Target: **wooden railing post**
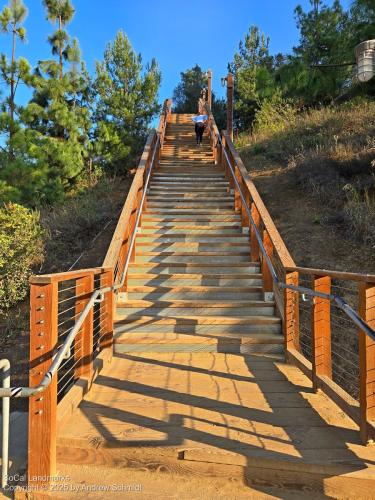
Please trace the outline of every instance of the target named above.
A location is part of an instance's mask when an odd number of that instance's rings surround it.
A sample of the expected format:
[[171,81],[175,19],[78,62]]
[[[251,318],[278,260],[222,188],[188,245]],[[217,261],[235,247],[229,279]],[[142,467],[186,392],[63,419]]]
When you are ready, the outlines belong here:
[[[273,282],[272,275],[265,257],[262,254],[261,267],[263,283],[263,292],[273,292]],[[273,246],[272,241],[267,231],[265,229],[263,232],[263,245],[266,253],[271,260],[273,255]]]
[[[359,330],[359,353],[360,375],[360,435],[363,443],[373,442],[375,439],[375,342],[363,331]],[[367,322],[370,327],[375,328],[375,283],[366,283],[364,282],[359,284],[359,313],[363,319]]]
[[[252,224],[250,226],[250,235],[251,255],[251,259],[253,262],[257,262],[260,260],[259,245],[256,235],[256,231]],[[260,216],[255,203],[251,202],[250,206],[252,219],[257,228],[260,234]]]
[[[299,299],[298,292],[288,289],[284,289],[284,333],[285,357],[287,362],[289,361],[288,356],[288,350],[300,350],[299,341]],[[286,284],[297,286],[299,281],[298,272],[290,272],[286,273],[285,280]]]
[[[100,317],[102,321],[102,325],[103,333],[100,340],[100,349],[110,349],[111,353],[112,353],[113,342],[114,320],[114,306],[115,308],[114,291],[109,291],[104,294],[104,300],[101,304]],[[114,280],[113,269],[104,272],[101,276],[101,287],[112,287]],[[113,357],[110,353],[109,360]]]
[[[47,389],[43,392],[29,399],[28,442],[28,482],[30,487],[48,487],[51,481],[51,477],[56,475],[56,434],[57,392],[57,376],[54,375]],[[51,365],[58,338],[58,284],[54,282],[43,284],[31,283],[30,298],[30,366],[29,383],[30,387],[36,387],[41,381]]]
[[212,71],[209,69],[207,72],[207,80],[208,84],[207,95],[207,101],[210,108],[211,110],[212,104]]
[[[74,354],[76,366],[75,371],[75,378],[84,378],[92,382],[93,374],[93,327],[94,313],[93,308],[91,308],[85,319],[81,328],[75,339],[75,345]],[[89,301],[94,290],[94,272],[90,272],[88,275],[76,280],[76,297],[75,316],[77,320]]]
[[245,207],[249,208],[250,206],[250,195],[245,182],[241,178],[241,188],[245,198],[246,202],[246,207],[243,203],[242,206],[242,210],[241,217],[242,227],[244,227],[249,228],[249,224],[250,224],[248,213]]
[[[125,262],[129,246],[130,234],[130,221],[129,223],[125,229],[122,244],[119,255],[118,262],[118,276],[117,280],[119,281],[121,278],[122,273],[124,269]],[[123,285],[120,289],[120,292],[126,292],[127,290],[127,283],[128,279],[126,274],[125,279]]]
[[227,78],[227,130],[228,134],[232,141],[233,141],[233,111],[234,89],[234,84],[233,75],[230,73],[228,73]]
[[[236,183],[234,186],[234,206],[236,211],[241,211],[242,213],[242,201],[240,195],[239,188],[238,190]],[[240,187],[242,183],[242,179],[238,168],[237,165],[234,165],[234,173],[238,183]]]
[[[312,335],[312,345],[313,357],[312,361],[313,369],[313,387],[316,391],[319,387],[318,376],[325,376],[332,378],[331,343],[330,305],[330,300],[314,296],[312,310],[312,323],[311,327]],[[322,277],[313,276],[313,290],[319,292],[327,294],[331,294],[331,278],[328,276],[320,276]]]

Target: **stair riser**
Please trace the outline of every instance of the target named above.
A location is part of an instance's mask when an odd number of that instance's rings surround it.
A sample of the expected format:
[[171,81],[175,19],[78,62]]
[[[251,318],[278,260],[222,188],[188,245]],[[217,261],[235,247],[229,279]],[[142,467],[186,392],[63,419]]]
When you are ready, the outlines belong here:
[[241,237],[235,238],[227,238],[231,241],[225,241],[225,238],[207,238],[201,237],[192,238],[194,237],[176,238],[150,238],[143,236],[137,236],[136,243],[137,248],[147,247],[148,250],[153,250],[153,248],[173,248],[182,249],[186,248],[188,252],[192,249],[196,249],[206,251],[214,251],[218,249],[228,250],[228,248],[233,248],[242,252],[249,252],[249,243],[246,239]]
[[234,207],[234,201],[212,201],[214,202],[206,201],[198,201],[178,200],[169,202],[168,200],[160,202],[153,201],[151,198],[147,202],[147,211],[157,208],[164,209],[173,209],[177,210],[184,209],[196,209],[203,210],[208,209],[213,210],[230,209]]
[[186,256],[183,255],[179,256],[174,256],[142,255],[144,256],[138,254],[135,259],[135,263],[141,263],[145,262],[156,263],[198,263],[205,264],[205,263],[218,265],[223,264],[243,262],[247,262],[250,258],[246,255],[230,255],[224,256],[218,255],[214,256],[210,255]]
[[156,263],[147,263],[143,265],[130,264],[130,271],[129,276],[135,275],[138,273],[144,274],[146,272],[161,274],[184,274],[197,273],[205,275],[205,277],[209,277],[211,275],[239,274],[248,275],[254,273],[259,274],[259,266],[239,267],[221,266],[217,267],[213,266],[202,266],[202,264],[198,264],[195,266],[184,265],[178,266],[174,265],[163,265]]
[[281,354],[283,351],[283,346],[274,344],[257,345],[249,346],[243,346],[226,342],[227,343],[199,344],[201,345],[193,344],[154,344],[116,344],[114,346],[114,353],[118,354],[135,353],[180,353],[190,353],[207,352],[216,353],[249,354],[259,354],[263,353],[274,354]]
[[248,245],[235,244],[217,243],[211,245],[207,243],[171,243],[167,244],[161,243],[157,244],[153,243],[142,243],[140,242],[136,244],[136,252],[175,252],[179,253],[184,252],[208,252],[217,253],[221,251],[226,252],[231,251],[245,253],[250,255],[250,250]]
[[129,324],[117,324],[115,331],[115,341],[119,342],[126,339],[129,340],[132,335],[136,338],[142,338],[142,336],[150,335],[154,341],[157,335],[159,341],[167,339],[163,336],[175,337],[179,334],[203,336],[211,337],[215,337],[215,335],[232,337],[230,338],[242,338],[246,339],[249,335],[260,336],[266,334],[281,335],[277,340],[279,344],[283,342],[281,324],[247,325],[193,325],[139,325],[131,323]]
[[145,293],[128,292],[127,295],[129,301],[134,300],[161,301],[191,300],[196,301],[204,300],[217,301],[234,301],[242,299],[243,300],[252,300],[259,301],[263,300],[263,293],[248,292],[245,294],[241,294],[234,292],[223,292],[219,293],[203,292],[192,292],[170,293],[159,293],[143,292]]
[[155,214],[159,215],[174,214],[172,215],[186,216],[187,214],[192,215],[197,215],[222,214],[229,215],[234,212],[228,208],[204,208],[206,209],[200,208],[196,209],[188,208],[158,208],[148,207],[145,213],[155,215]]
[[164,307],[160,308],[150,307],[117,307],[116,320],[120,320],[124,318],[129,318],[133,315],[137,315],[142,314],[150,316],[162,317],[185,316],[213,316],[217,317],[226,316],[274,316],[274,306],[266,307],[255,307],[226,307],[219,308],[211,307]]
[[163,221],[143,221],[139,234],[142,234],[143,229],[149,229],[153,228],[159,229],[163,229],[167,230],[173,228],[184,229],[198,229],[205,230],[203,229],[211,230],[213,229],[220,230],[224,228],[233,228],[234,231],[242,231],[242,227],[240,222],[222,221],[214,221],[210,222],[204,221],[177,221],[173,222]]
[[225,286],[232,287],[255,286],[261,286],[262,282],[261,278],[255,279],[247,278],[249,279],[226,279],[224,278],[212,279],[204,277],[195,279],[187,278],[186,279],[182,278],[165,279],[165,280],[159,278],[141,279],[128,277],[128,286],[200,286]]

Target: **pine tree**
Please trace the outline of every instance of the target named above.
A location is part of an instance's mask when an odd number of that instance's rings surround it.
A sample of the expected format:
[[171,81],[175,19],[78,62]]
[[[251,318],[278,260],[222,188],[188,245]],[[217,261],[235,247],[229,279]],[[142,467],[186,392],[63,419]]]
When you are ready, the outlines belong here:
[[14,157],[14,151],[13,140],[17,127],[15,121],[15,117],[16,105],[15,101],[16,93],[19,82],[28,78],[29,74],[29,63],[23,58],[16,59],[16,46],[17,40],[25,41],[26,37],[26,31],[23,25],[28,13],[28,11],[22,0],[9,0],[9,4],[3,10],[0,14],[0,23],[2,32],[11,34],[11,55],[10,62],[5,54],[0,54],[0,69],[2,78],[9,86],[10,90],[9,99],[5,106],[8,110],[9,118],[7,125],[9,132],[9,155],[12,160]]
[[[40,61],[33,76],[34,95],[27,107],[23,110],[22,117],[26,127],[25,132],[25,143],[28,148],[27,154],[33,158],[34,163],[41,174],[40,176],[42,188],[38,194],[39,202],[49,203],[63,197],[66,192],[72,190],[75,186],[84,176],[86,163],[89,150],[89,133],[92,126],[88,100],[90,81],[87,71],[81,60],[81,55],[78,40],[74,39],[71,43],[68,35],[64,30],[64,37],[60,36],[62,30],[58,30],[58,36],[53,35],[52,53],[58,56],[58,61],[52,60]],[[49,2],[45,1],[49,18],[53,20],[60,17],[63,27],[74,11],[69,1],[59,2]],[[60,9],[65,8],[69,15],[64,14]],[[65,71],[64,62],[70,65]],[[60,43],[63,39],[64,44]]]
[[[294,48],[293,70],[305,76],[298,81],[304,84],[295,90],[296,94],[303,96],[306,104],[319,102],[324,103],[329,102],[338,95],[343,87],[349,80],[351,70],[347,67],[334,67],[330,65],[343,63],[350,43],[348,36],[348,13],[344,11],[339,0],[334,0],[332,7],[328,7],[322,0],[310,0],[311,8],[308,12],[304,12],[301,6],[297,6],[295,13],[298,27],[300,31],[300,44]],[[320,69],[318,65],[324,65]]]
[[181,81],[174,90],[173,97],[173,102],[175,113],[192,113],[196,112],[201,92],[207,85],[207,75],[197,63],[194,67],[185,71],[180,73],[181,77]]
[[47,10],[47,18],[53,23],[58,23],[58,28],[56,32],[49,36],[49,41],[52,47],[53,55],[59,55],[59,67],[60,79],[63,79],[63,68],[64,60],[67,60],[69,47],[69,38],[68,34],[64,28],[73,18],[75,11],[70,0],[44,0],[44,4]]
[[97,63],[94,87],[97,98],[95,116],[96,129],[94,137],[97,157],[104,168],[113,172],[121,172],[126,168],[132,166],[136,155],[142,150],[151,121],[160,108],[157,102],[157,96],[161,78],[160,72],[155,60],[143,67],[141,56],[135,53],[127,37],[123,31],[119,31],[113,43],[109,43],[106,48],[103,61]]
[[234,59],[229,65],[229,69],[234,75],[235,86],[234,90],[235,94],[235,122],[238,129],[246,129],[250,127],[253,122],[256,112],[260,105],[261,100],[271,95],[274,91],[274,81],[273,76],[274,60],[269,53],[269,38],[262,34],[256,26],[251,26],[244,40],[239,42],[239,51],[234,55]]

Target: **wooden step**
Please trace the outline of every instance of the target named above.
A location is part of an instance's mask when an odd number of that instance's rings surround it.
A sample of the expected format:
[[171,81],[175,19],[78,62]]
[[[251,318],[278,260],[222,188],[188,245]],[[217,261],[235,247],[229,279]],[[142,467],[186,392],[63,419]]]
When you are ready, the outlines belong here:
[[134,275],[130,273],[128,276],[128,287],[135,286],[173,287],[184,286],[229,287],[234,287],[238,289],[242,287],[255,286],[262,286],[262,274],[253,274],[248,276],[244,275],[234,275],[226,277],[212,275],[208,277],[201,274],[174,274],[170,275],[150,274],[144,274]]
[[211,275],[236,275],[243,274],[247,276],[252,273],[260,273],[260,265],[256,263],[244,262],[240,262],[221,264],[219,267],[216,263],[208,262],[203,264],[191,262],[187,263],[171,263],[144,262],[140,263],[132,263],[128,266],[131,274],[143,274],[146,272],[150,271],[154,274],[190,274],[192,273],[204,275],[208,277]]
[[216,325],[227,328],[234,329],[241,327],[248,328],[265,325],[277,325],[281,324],[281,319],[274,316],[258,316],[254,315],[246,316],[245,315],[239,316],[220,316],[182,315],[184,316],[173,315],[169,317],[150,315],[148,313],[142,314],[135,313],[127,316],[118,314],[119,318],[116,324],[116,328],[121,325],[142,325],[146,326],[151,325],[173,325],[174,327],[184,325],[191,327],[196,327],[200,325],[207,325],[209,326]]
[[165,263],[172,264],[181,263],[190,264],[194,263],[198,264],[225,265],[241,263],[249,263],[249,257],[248,253],[238,254],[228,252],[227,254],[222,253],[220,254],[215,254],[212,252],[199,252],[194,255],[192,251],[192,255],[186,254],[161,254],[153,253],[147,254],[147,252],[137,252],[135,259],[135,263]]
[[234,211],[227,208],[209,208],[203,209],[181,208],[156,208],[158,207],[153,208],[151,207],[146,209],[145,214],[155,214],[164,215],[168,214],[183,215],[187,214],[198,215],[196,214],[205,215],[212,215],[220,213],[220,214],[231,215]]
[[226,215],[218,214],[211,214],[207,216],[198,213],[195,217],[191,215],[187,216],[183,214],[179,216],[168,215],[168,214],[160,216],[150,215],[146,213],[142,214],[142,221],[165,221],[169,222],[174,221],[186,221],[190,222],[201,221],[207,222],[220,221],[233,222],[235,221],[240,222],[241,218],[239,214],[232,212],[232,214],[224,214]]
[[164,251],[167,248],[195,248],[205,250],[213,251],[218,248],[227,248],[236,247],[237,251],[239,246],[243,252],[249,252],[249,245],[246,237],[230,238],[226,242],[226,238],[207,238],[199,237],[193,238],[188,236],[184,238],[148,238],[145,236],[137,236],[136,243],[137,247],[148,247],[148,249],[157,248]]
[[210,208],[208,209],[217,208],[230,208],[234,207],[234,200],[203,200],[189,200],[177,199],[174,201],[169,201],[167,198],[163,201],[155,201],[150,197],[147,202],[147,209],[156,208],[176,208],[180,209],[187,208],[194,208],[201,209]]
[[166,193],[160,194],[153,192],[155,191],[150,191],[147,196],[148,202],[161,202],[168,201],[169,203],[174,202],[188,202],[192,203],[207,202],[220,202],[233,203],[234,201],[233,197],[227,194],[216,193],[212,194],[198,193],[175,193],[173,192],[165,194]]
[[[176,287],[167,289],[161,287],[129,287],[126,296],[129,302],[141,300],[145,300],[149,302],[161,302],[188,301],[192,300],[203,301],[209,301],[214,304],[229,300],[235,301],[244,299],[249,300],[263,300],[263,296],[262,287],[247,287],[246,291],[228,290],[224,287],[220,287],[218,291],[209,289],[209,287],[200,287],[203,289],[198,292],[197,287],[190,287],[192,290],[188,290],[189,287]],[[134,288],[143,289],[148,290],[143,292],[134,290]],[[121,301],[122,297],[120,294],[118,300]],[[180,288],[187,291],[179,291]]]
[[153,228],[158,229],[163,229],[167,230],[172,228],[179,229],[189,229],[203,230],[207,229],[209,231],[214,229],[218,230],[226,228],[232,228],[234,232],[242,232],[242,227],[240,221],[236,222],[224,221],[198,221],[200,220],[192,221],[152,221],[146,220],[139,229],[140,229],[139,234],[142,235],[142,229],[149,229]]
[[124,317],[132,317],[133,314],[159,317],[188,316],[228,316],[232,317],[243,316],[249,317],[256,316],[274,316],[274,304],[257,301],[238,302],[235,304],[229,302],[225,305],[216,301],[209,302],[205,301],[183,301],[175,302],[161,301],[157,302],[151,301],[131,301],[123,304],[119,304],[116,310],[116,321],[120,320]]

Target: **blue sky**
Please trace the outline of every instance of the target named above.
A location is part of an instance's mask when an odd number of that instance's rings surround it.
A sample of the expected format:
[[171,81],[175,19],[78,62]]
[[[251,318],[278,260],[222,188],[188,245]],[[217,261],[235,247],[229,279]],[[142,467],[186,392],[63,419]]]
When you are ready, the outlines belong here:
[[[162,71],[163,82],[160,91],[160,102],[172,95],[173,89],[179,81],[180,72],[198,63],[204,69],[212,68],[214,76],[214,90],[221,95],[223,91],[220,85],[220,77],[226,74],[227,66],[242,39],[251,25],[255,24],[271,38],[270,53],[289,52],[298,41],[298,31],[295,25],[293,10],[299,2],[306,10],[310,4],[308,0],[234,0],[218,0],[211,2],[191,0],[73,0],[76,12],[73,22],[67,27],[71,36],[77,36],[80,42],[84,58],[91,72],[95,69],[95,60],[102,58],[105,45],[108,41],[112,40],[119,29],[123,29],[127,34],[135,50],[142,53],[145,63],[155,56]],[[42,0],[24,0],[29,9],[29,15],[25,24],[28,42],[18,47],[17,54],[25,56],[34,66],[39,59],[50,58],[50,48],[47,42],[47,37],[54,29],[46,19]],[[10,37],[0,34],[0,52],[9,53]],[[28,93],[21,86],[18,101],[25,99]],[[343,7],[348,7],[350,0],[342,0]],[[0,0],[0,7],[6,4],[5,0]]]

